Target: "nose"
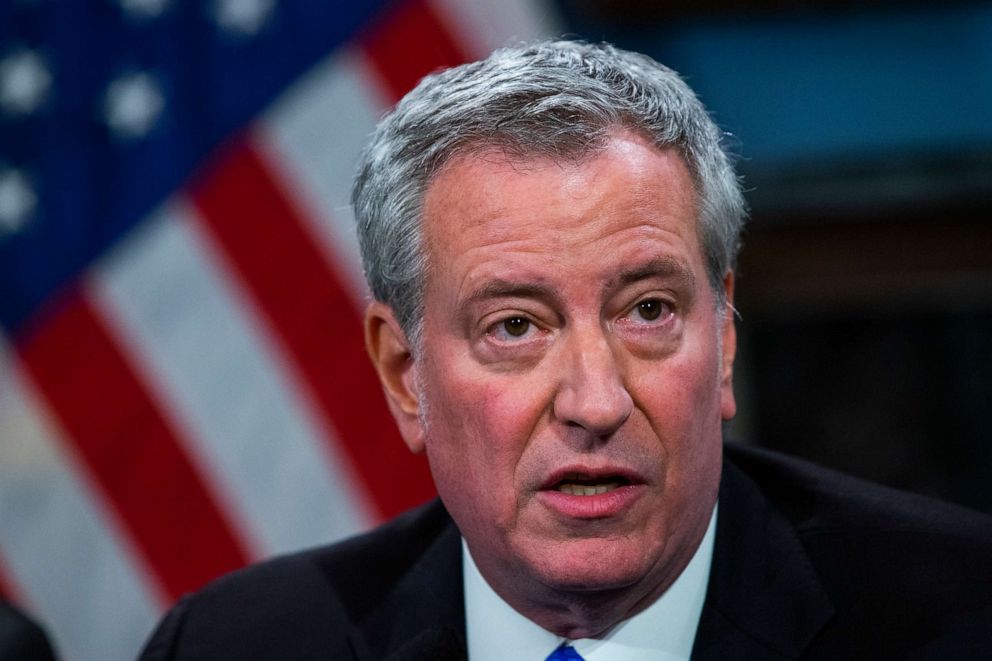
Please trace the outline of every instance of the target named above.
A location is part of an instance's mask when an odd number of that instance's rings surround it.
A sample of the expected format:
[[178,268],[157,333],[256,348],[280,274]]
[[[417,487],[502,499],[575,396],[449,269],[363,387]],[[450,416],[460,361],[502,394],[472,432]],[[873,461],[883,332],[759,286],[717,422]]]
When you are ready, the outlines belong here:
[[560,383],[554,402],[554,414],[558,420],[568,425],[581,427],[597,438],[606,438],[618,429],[628,418],[632,412],[633,402],[622,377],[621,366],[607,338],[600,329],[588,332],[576,333],[567,346]]

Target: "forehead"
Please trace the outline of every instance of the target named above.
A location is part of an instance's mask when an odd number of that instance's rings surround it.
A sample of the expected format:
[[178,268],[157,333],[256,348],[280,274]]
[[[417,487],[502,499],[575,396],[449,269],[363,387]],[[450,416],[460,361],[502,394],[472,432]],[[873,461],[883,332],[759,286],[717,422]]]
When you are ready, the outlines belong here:
[[691,175],[680,156],[672,149],[658,150],[638,135],[622,132],[613,134],[604,147],[579,160],[557,162],[547,157],[509,158],[501,152],[485,151],[460,155],[447,164],[428,187],[424,207],[424,238],[433,278],[502,277],[501,269],[521,270],[534,269],[545,274],[567,273],[569,265],[600,265],[606,270],[629,267],[630,259],[648,261],[670,256],[701,267],[702,257],[696,232],[696,194]]

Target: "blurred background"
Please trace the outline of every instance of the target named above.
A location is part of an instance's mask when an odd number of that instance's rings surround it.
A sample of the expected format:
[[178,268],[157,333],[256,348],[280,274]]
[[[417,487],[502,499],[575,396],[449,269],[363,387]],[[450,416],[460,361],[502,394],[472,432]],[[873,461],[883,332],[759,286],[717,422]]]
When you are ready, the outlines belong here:
[[800,455],[873,480],[992,511],[992,434],[984,418],[992,406],[992,111],[992,4],[981,2],[845,2],[789,1],[648,3],[631,1],[563,0],[559,5],[570,29],[589,39],[603,39],[650,54],[684,74],[734,144],[752,212],[740,260],[737,306],[741,314],[741,347],[736,386],[744,407],[731,432],[738,439]]
[[217,575],[254,560],[351,535],[433,495],[424,461],[406,456],[364,355],[359,321],[365,294],[347,199],[355,158],[377,118],[426,72],[480,56],[504,44],[562,33],[639,50],[682,72],[727,133],[753,209],[739,265],[740,350],[735,381],[741,410],[730,431],[737,441],[772,447],[884,483],[992,512],[992,434],[983,420],[992,403],[992,2],[645,2],[629,0],[413,0],[313,3],[302,0],[80,0],[6,0],[0,4],[0,594],[41,621],[66,659],[131,659],[167,605]]

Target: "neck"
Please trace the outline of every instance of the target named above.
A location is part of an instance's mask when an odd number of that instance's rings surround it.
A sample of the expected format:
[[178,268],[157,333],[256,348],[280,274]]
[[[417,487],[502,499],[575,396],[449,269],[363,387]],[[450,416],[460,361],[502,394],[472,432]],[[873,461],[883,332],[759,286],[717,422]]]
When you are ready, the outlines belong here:
[[[667,558],[666,562],[625,585],[606,588],[570,585],[566,589],[549,583],[517,566],[515,571],[493,572],[478,564],[466,547],[467,556],[475,567],[475,571],[499,598],[522,616],[555,635],[570,639],[605,637],[618,625],[652,606],[679,581],[680,601],[693,602],[698,599],[700,608],[707,581],[715,537],[716,508],[707,525],[701,532],[698,539]],[[680,577],[690,575],[686,582],[680,581]],[[503,582],[498,579],[507,577],[511,579]],[[690,572],[685,571],[691,566],[695,568]],[[521,580],[527,574],[531,578]]]
[[[478,570],[494,592],[516,611],[544,629],[564,638],[575,639],[604,637],[618,624],[636,615],[650,606],[662,596],[683,572],[693,557],[699,544],[695,543],[669,558],[667,564],[658,567],[626,585],[605,587],[571,585],[566,588],[549,584],[536,575],[524,580],[519,579],[528,573],[524,570],[497,572],[487,571],[487,567],[477,564]],[[500,581],[505,577],[511,577],[510,581]]]
[[558,593],[551,599],[518,607],[512,602],[508,602],[526,617],[545,629],[567,639],[596,638],[604,636],[618,624],[641,612],[655,602],[670,586],[675,577],[671,580],[664,582],[645,592],[622,589],[591,592],[578,592]]

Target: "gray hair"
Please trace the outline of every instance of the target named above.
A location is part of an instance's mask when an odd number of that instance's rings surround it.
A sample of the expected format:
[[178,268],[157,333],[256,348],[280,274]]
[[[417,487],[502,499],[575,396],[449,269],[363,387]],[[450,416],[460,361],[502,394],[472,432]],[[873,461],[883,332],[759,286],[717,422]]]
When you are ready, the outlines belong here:
[[697,190],[698,231],[711,286],[721,306],[725,304],[722,279],[735,266],[741,231],[747,211],[738,180],[722,142],[722,134],[693,92],[674,71],[643,55],[600,44],[559,40],[496,50],[486,59],[426,76],[378,126],[364,154],[353,190],[353,202],[366,277],[374,297],[390,306],[414,347],[418,346],[422,316],[424,280],[428,265],[423,243],[422,210],[425,193],[434,176],[456,155],[500,149],[511,159],[546,156],[559,160],[578,160],[606,146],[611,129],[624,128],[641,134],[659,148],[675,148],[686,163]]

